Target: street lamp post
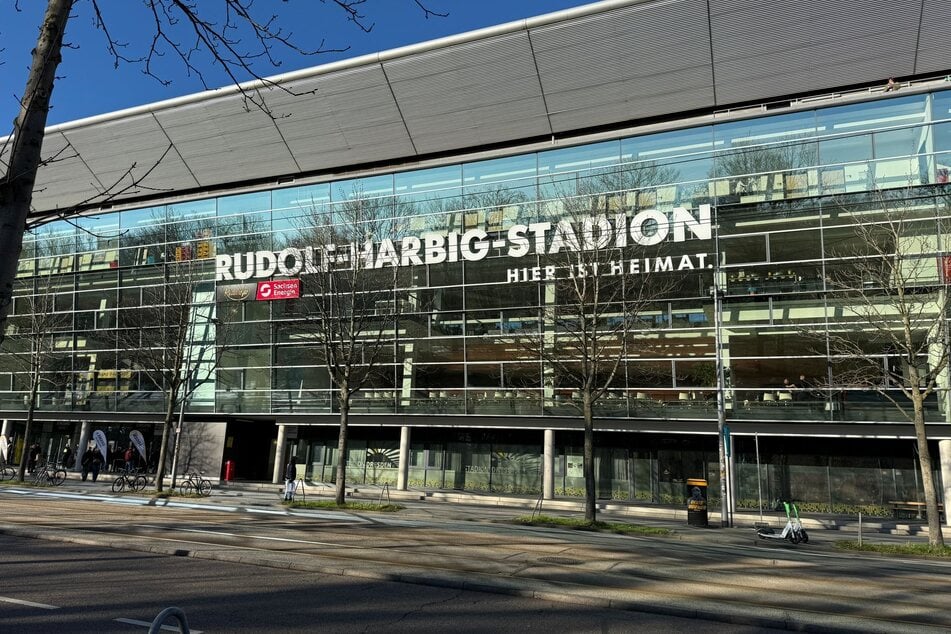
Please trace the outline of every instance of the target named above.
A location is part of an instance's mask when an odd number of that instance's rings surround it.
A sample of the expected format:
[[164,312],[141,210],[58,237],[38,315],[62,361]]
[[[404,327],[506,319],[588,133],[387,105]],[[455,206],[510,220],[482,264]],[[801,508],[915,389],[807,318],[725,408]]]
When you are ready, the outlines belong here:
[[717,270],[711,291],[714,301],[715,354],[716,374],[718,449],[720,481],[721,509],[721,527],[731,527],[733,513],[730,471],[728,467],[728,457],[731,441],[725,421],[726,404],[725,375],[724,370],[722,336],[721,330],[722,322],[722,301],[720,283],[720,274]]

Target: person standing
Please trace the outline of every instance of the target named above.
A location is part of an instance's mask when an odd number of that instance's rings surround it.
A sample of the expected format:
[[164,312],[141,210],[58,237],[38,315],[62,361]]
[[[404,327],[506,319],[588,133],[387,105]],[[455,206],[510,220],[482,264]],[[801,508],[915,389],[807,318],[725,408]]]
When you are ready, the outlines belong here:
[[285,468],[285,486],[284,501],[293,501],[296,488],[296,458],[291,455]]
[[88,475],[91,471],[93,483],[97,481],[98,476],[102,460],[101,455],[97,448],[88,447],[83,455],[81,463],[82,468],[81,477],[82,481],[86,481]]
[[125,451],[123,456],[125,465],[124,467],[126,471],[133,471],[135,468],[134,460],[135,454],[133,446],[132,447],[131,443]]

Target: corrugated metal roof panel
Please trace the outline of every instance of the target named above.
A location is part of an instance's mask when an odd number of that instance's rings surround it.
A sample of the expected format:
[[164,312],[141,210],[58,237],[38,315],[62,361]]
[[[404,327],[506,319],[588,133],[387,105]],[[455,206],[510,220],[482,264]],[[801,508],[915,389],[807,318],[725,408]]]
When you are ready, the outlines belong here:
[[[951,70],[951,24],[943,2],[926,0],[632,0],[627,4],[595,4],[563,14],[569,17],[533,19],[435,43],[296,73],[288,79],[295,94],[265,87],[260,91],[276,118],[272,119],[256,109],[246,113],[241,95],[227,89],[152,105],[106,118],[57,126],[45,143],[48,157],[67,134],[84,157],[45,164],[38,176],[35,207],[48,211],[88,200],[131,165],[150,165],[171,139],[175,148],[149,177],[150,193],[222,186],[248,179],[261,180],[319,170],[341,172],[361,163],[416,161],[420,154],[459,152],[556,133],[569,134],[601,126],[628,125],[642,118],[673,117],[684,112],[767,101],[791,95],[829,91],[846,84],[868,83],[920,73],[944,73]],[[132,189],[122,195],[130,199],[141,194]]]

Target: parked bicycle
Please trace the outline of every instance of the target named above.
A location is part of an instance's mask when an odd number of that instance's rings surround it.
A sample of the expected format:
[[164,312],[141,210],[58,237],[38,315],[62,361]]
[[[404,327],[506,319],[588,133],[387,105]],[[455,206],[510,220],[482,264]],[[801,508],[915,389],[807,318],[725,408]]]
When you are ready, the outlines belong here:
[[125,469],[114,479],[111,490],[115,493],[121,493],[127,490],[135,492],[145,489],[148,485],[148,479],[139,469]]
[[16,467],[5,464],[0,467],[0,481],[12,480],[17,477],[17,471]]
[[55,463],[45,463],[35,467],[30,477],[30,482],[35,486],[57,486],[62,484],[66,481],[67,474],[66,470],[60,467]]
[[203,473],[197,472],[190,472],[185,475],[183,480],[179,486],[179,491],[181,495],[192,495],[197,494],[203,496],[210,496],[212,489],[212,485],[211,481],[203,477]]

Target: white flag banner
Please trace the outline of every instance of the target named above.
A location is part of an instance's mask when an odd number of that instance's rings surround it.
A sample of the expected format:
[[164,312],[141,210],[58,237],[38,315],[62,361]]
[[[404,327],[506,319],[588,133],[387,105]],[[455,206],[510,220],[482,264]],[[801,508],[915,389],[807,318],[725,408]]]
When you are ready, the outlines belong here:
[[95,430],[93,433],[93,437],[97,447],[103,456],[103,464],[108,464],[108,446],[106,436],[102,430]]
[[8,459],[8,447],[9,445],[7,437],[4,435],[0,435],[0,454],[4,463],[6,463]]
[[145,443],[144,438],[142,434],[139,430],[134,430],[130,432],[130,439],[133,444],[141,456],[144,461],[146,458],[145,447]]

